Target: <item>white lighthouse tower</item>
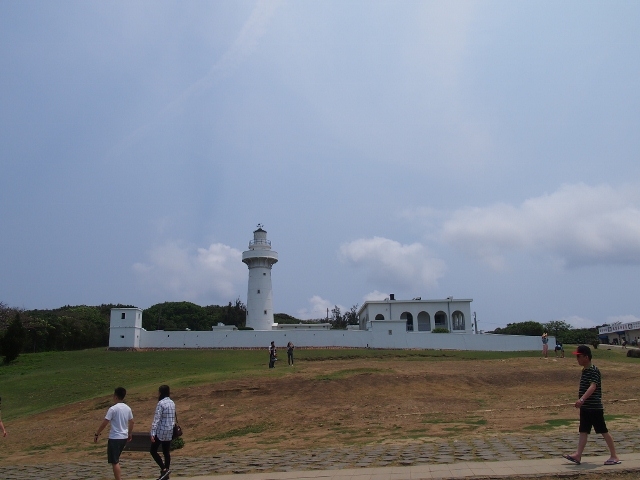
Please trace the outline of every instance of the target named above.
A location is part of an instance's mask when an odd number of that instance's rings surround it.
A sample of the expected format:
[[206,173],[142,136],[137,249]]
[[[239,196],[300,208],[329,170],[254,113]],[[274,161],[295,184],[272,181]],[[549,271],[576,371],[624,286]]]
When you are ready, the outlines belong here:
[[271,243],[267,238],[267,233],[260,223],[254,233],[254,239],[249,242],[249,250],[242,253],[242,261],[249,267],[249,273],[247,303],[247,313],[246,326],[258,330],[271,330],[274,322],[273,310],[271,272],[272,267],[278,260],[278,253],[271,250]]

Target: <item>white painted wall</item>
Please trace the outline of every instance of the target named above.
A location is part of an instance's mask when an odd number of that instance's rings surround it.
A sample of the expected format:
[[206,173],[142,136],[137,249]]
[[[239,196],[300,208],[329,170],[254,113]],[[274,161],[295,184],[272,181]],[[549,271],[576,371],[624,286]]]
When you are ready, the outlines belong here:
[[[270,342],[274,341],[279,348],[283,348],[290,340],[297,347],[387,348],[392,349],[439,349],[493,351],[541,350],[541,343],[539,337],[500,335],[477,335],[465,333],[435,334],[428,332],[407,332],[405,321],[373,321],[371,330],[276,330],[262,331],[240,330],[216,331],[147,331],[141,328],[142,313],[141,309],[113,309],[111,313],[111,323],[110,348],[265,348],[265,353]],[[127,317],[124,321],[120,317],[123,310],[127,310]],[[139,312],[139,316],[129,315],[129,311]]]
[[267,348],[272,340],[279,347],[284,347],[290,340],[297,347],[387,348],[392,349],[438,349],[492,351],[516,351],[541,349],[539,337],[490,335],[456,334],[431,334],[424,332],[406,332],[403,322],[380,322],[386,325],[378,325],[373,330],[367,331],[334,330],[326,331],[286,331],[282,330],[264,331],[251,331],[245,330],[221,332],[197,331],[141,331],[140,348]]
[[142,329],[142,310],[138,308],[112,308],[110,315],[110,329],[109,348],[140,348],[140,338],[144,331]]

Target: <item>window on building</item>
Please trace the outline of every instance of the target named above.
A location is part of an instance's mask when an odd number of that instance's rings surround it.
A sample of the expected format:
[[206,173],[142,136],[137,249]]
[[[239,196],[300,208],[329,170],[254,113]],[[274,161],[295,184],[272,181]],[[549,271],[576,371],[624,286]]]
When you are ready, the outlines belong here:
[[121,319],[125,319],[126,317],[126,313],[122,312],[124,313],[121,313]]
[[375,320],[383,320],[385,319],[384,315],[380,314],[378,314],[375,316]]
[[258,288],[257,293],[260,294],[260,289],[259,290]]
[[403,312],[400,317],[402,320],[406,320],[406,331],[414,331],[413,321],[413,317],[411,313],[407,312]]
[[455,330],[465,330],[465,321],[463,313],[459,311],[455,311],[452,315],[451,317],[452,323],[452,329]]
[[435,328],[448,328],[447,323],[447,317],[446,313],[442,311],[438,311],[435,315],[434,317],[435,323]]
[[267,310],[264,310],[264,314],[266,315],[267,314]]
[[418,331],[431,331],[431,322],[430,317],[428,313],[424,311],[423,311],[418,314]]

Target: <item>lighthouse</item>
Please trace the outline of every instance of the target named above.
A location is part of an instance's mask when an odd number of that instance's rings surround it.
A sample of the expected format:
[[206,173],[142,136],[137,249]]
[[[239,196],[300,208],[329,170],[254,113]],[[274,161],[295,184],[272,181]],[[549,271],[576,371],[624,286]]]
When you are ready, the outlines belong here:
[[254,238],[249,243],[249,250],[243,252],[242,261],[249,267],[246,326],[258,330],[271,330],[274,322],[273,309],[271,274],[272,265],[278,261],[278,253],[271,250],[271,243],[267,238],[267,233],[259,223],[254,233]]

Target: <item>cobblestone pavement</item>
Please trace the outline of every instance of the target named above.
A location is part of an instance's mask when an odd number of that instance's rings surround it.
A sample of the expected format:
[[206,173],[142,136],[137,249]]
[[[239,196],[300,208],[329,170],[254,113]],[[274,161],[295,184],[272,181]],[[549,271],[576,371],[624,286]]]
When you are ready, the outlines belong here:
[[[474,461],[499,461],[556,458],[575,449],[578,433],[566,433],[555,436],[551,433],[526,436],[520,435],[504,435],[493,437],[462,439],[442,439],[432,442],[417,442],[400,445],[380,445],[332,448],[305,451],[289,450],[255,450],[201,457],[181,457],[179,451],[174,452],[172,460],[172,477],[279,471],[328,470],[364,467],[403,466]],[[91,479],[100,480],[113,478],[110,466],[104,460],[62,464],[51,464],[0,466],[0,478],[7,480]],[[124,478],[155,478],[159,472],[151,457],[141,453],[134,454],[125,452],[120,460]],[[623,457],[625,453],[640,452],[640,432],[614,432],[617,453]],[[606,455],[609,451],[600,435],[591,435],[584,456]]]

